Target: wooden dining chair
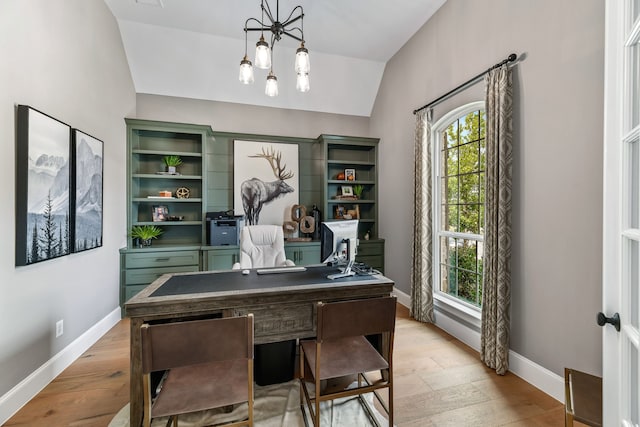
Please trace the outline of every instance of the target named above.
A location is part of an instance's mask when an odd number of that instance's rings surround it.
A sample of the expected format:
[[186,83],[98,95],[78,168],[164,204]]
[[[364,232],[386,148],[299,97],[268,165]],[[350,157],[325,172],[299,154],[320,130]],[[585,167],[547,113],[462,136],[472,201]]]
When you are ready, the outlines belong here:
[[[376,419],[362,394],[372,392],[388,415],[389,426],[393,426],[393,365],[392,361],[396,303],[395,296],[330,303],[317,303],[317,335],[315,340],[300,341],[300,402],[303,409],[306,401],[314,426],[320,426],[320,404],[325,401],[357,395],[362,405],[372,419]],[[329,387],[323,390],[323,385],[329,380],[349,377],[357,380],[357,387],[351,384],[344,388],[333,390]],[[382,335],[380,352],[373,346],[366,336]],[[388,403],[384,402],[378,391],[381,387],[388,389]],[[312,384],[313,396],[311,396],[306,384],[308,379]]]
[[[149,427],[153,418],[164,417],[172,417],[174,426],[178,426],[178,415],[243,403],[248,403],[248,418],[226,426],[253,426],[253,314],[246,316],[155,324],[142,324],[141,331],[143,386],[144,396],[144,426]],[[152,399],[151,372],[167,371],[161,383],[156,389],[156,395]]]

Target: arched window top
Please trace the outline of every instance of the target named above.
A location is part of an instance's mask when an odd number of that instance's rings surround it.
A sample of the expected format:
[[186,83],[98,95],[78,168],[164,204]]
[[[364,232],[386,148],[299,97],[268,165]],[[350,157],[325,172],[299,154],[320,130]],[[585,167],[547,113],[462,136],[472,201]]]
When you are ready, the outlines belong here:
[[454,121],[472,112],[481,110],[484,111],[485,109],[485,101],[474,101],[476,102],[469,103],[454,109],[445,114],[433,124],[432,128],[434,134],[441,132],[447,127]]

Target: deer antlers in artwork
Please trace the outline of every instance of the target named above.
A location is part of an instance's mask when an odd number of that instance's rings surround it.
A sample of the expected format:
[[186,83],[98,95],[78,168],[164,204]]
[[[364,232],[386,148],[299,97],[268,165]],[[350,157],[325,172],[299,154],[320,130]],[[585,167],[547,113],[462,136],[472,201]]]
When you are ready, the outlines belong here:
[[272,169],[274,174],[277,178],[281,180],[285,180],[293,177],[294,175],[292,171],[285,172],[286,164],[281,167],[281,159],[282,155],[280,151],[276,151],[272,146],[268,149],[263,147],[262,152],[263,153],[250,156],[248,157],[257,158],[265,158],[269,163]]

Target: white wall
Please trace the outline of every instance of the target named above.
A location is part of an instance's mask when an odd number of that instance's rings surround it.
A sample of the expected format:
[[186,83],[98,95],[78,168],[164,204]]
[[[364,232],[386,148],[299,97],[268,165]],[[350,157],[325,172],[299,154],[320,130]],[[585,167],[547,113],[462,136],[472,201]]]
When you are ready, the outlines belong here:
[[[411,258],[412,168],[414,120],[413,110],[436,98],[514,52],[524,57],[514,70],[514,147],[512,301],[511,350],[560,375],[566,365],[598,374],[601,370],[601,332],[594,321],[601,304],[603,79],[604,7],[602,0],[486,0],[482,1],[448,0],[414,37],[388,62],[371,118],[371,134],[381,137],[380,196],[381,233],[386,237],[386,274],[395,280],[398,287],[408,294]],[[464,93],[447,104],[449,108],[474,100]],[[435,112],[438,117],[446,110],[441,107]]]
[[[5,159],[0,170],[0,180],[3,184],[2,201],[0,205],[0,347],[0,397],[5,396],[19,383],[118,307],[119,248],[125,240],[126,217],[125,204],[125,168],[126,136],[124,118],[135,111],[135,93],[115,20],[102,0],[1,0],[0,6],[0,146]],[[15,209],[16,167],[15,108],[16,104],[27,104],[104,141],[104,208],[103,247],[23,267],[15,267]],[[55,339],[55,322],[64,319],[64,335]]]

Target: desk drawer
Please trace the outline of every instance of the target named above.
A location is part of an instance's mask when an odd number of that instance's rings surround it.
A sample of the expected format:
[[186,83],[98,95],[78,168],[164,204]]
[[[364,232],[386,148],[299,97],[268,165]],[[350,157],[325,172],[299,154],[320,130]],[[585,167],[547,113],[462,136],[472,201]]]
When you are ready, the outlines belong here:
[[360,243],[358,247],[358,256],[384,255],[384,241],[368,241],[360,240]]
[[144,284],[149,284],[165,273],[195,272],[200,270],[198,265],[194,265],[192,266],[184,266],[160,268],[131,269],[127,269],[125,274],[127,288],[129,285]]
[[[181,266],[194,265],[197,267],[199,264],[199,251],[195,250],[191,251],[177,251],[155,252],[126,253],[126,269],[137,268],[158,267]],[[195,270],[187,270],[191,272]]]
[[279,337],[288,335],[301,336],[312,336],[315,330],[314,319],[314,304],[310,302],[306,302],[293,305],[267,305],[255,306],[248,308],[237,308],[233,310],[233,316],[240,316],[245,315],[252,312],[254,316],[254,335],[259,342],[260,338],[273,337]]

